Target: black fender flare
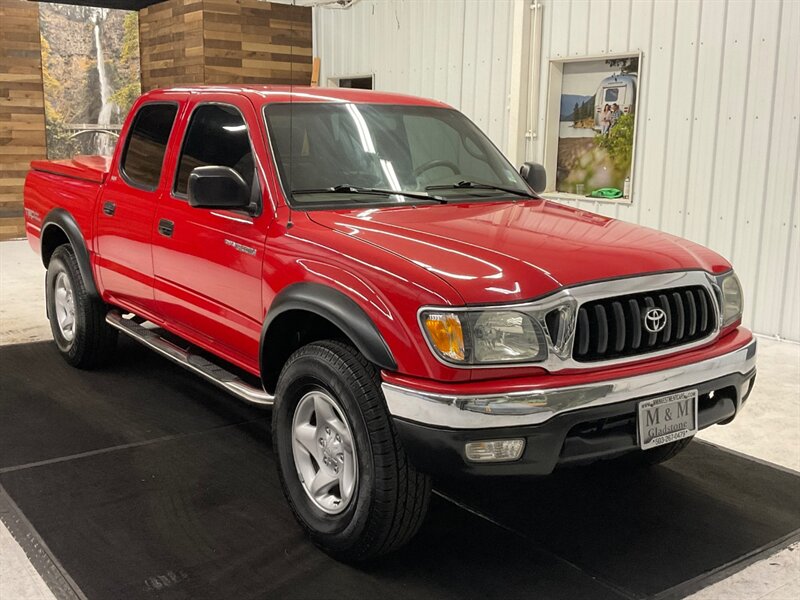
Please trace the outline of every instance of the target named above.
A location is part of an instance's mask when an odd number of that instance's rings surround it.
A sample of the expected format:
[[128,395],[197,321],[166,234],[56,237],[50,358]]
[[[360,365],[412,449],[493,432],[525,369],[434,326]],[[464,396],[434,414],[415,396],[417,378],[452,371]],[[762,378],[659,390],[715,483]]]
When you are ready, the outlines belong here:
[[[44,241],[47,228],[55,227],[61,230],[67,238],[75,254],[85,289],[90,296],[100,297],[94,280],[89,253],[84,237],[72,214],[63,208],[55,208],[49,212],[43,222],[40,239]],[[45,267],[47,267],[45,256],[42,252],[42,259]]]
[[375,324],[361,307],[353,300],[342,292],[326,285],[308,282],[300,282],[288,286],[278,293],[269,309],[263,325],[260,341],[260,371],[265,374],[265,359],[270,327],[280,315],[292,310],[304,310],[315,314],[331,322],[343,332],[369,361],[381,368],[392,371],[397,369],[397,364],[386,342]]

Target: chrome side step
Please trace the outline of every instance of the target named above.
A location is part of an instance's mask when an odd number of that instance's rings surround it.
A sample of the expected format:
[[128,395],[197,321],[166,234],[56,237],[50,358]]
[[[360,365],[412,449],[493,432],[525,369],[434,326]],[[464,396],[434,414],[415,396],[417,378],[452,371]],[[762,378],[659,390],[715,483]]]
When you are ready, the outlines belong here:
[[118,310],[111,310],[106,316],[106,322],[110,325],[169,359],[206,379],[231,394],[249,403],[264,406],[271,406],[274,402],[274,397],[264,391],[249,384],[234,374],[200,356],[190,350],[184,350],[162,337],[156,332],[143,326],[135,321],[124,317]]

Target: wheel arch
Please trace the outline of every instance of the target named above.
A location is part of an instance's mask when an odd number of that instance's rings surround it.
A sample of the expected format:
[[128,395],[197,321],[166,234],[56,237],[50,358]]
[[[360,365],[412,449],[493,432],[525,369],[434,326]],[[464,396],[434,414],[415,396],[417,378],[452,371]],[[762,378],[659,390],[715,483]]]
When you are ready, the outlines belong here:
[[292,353],[302,345],[322,339],[340,339],[348,341],[371,362],[382,369],[396,370],[397,364],[387,344],[374,322],[356,302],[342,292],[323,284],[303,282],[290,285],[278,294],[269,309],[262,330],[260,342],[260,370],[265,389],[270,393],[274,391],[281,368]]
[[56,208],[49,212],[43,223],[41,233],[41,256],[44,267],[48,266],[53,253],[58,246],[68,243],[72,248],[77,260],[82,280],[88,294],[95,297],[100,297],[93,276],[88,248],[80,228],[71,213],[62,208]]

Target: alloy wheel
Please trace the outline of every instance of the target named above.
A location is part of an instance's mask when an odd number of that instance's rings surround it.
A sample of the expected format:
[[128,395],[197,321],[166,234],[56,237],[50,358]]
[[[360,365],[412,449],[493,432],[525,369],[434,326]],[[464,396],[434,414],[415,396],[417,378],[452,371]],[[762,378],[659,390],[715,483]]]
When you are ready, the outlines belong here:
[[60,272],[57,276],[54,285],[54,305],[59,332],[66,341],[70,342],[74,339],[76,326],[75,305],[73,286],[66,273]]
[[316,507],[328,514],[338,514],[345,510],[355,496],[358,480],[358,463],[354,437],[343,410],[328,393],[321,390],[314,390],[305,394],[300,400],[295,410],[292,427],[292,447],[294,460],[300,481],[306,493]]

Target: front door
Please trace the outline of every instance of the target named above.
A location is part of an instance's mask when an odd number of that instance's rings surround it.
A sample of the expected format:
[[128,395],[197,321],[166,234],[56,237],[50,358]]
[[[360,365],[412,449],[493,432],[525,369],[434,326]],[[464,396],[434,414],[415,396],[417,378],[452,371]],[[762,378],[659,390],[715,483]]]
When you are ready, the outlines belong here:
[[[258,129],[257,116],[249,100],[234,94],[215,94],[214,101],[190,101],[188,122],[182,134],[182,145],[174,167],[175,175],[169,192],[164,194],[156,210],[153,255],[155,279],[155,299],[159,312],[175,329],[251,372],[257,370],[259,341],[263,317],[262,294],[262,263],[271,211],[265,209],[261,191],[266,189],[263,173],[254,154],[250,132]],[[190,206],[187,199],[187,184],[192,169],[207,165],[227,166],[236,170],[250,187],[252,200],[261,208],[253,212],[195,208]]]

